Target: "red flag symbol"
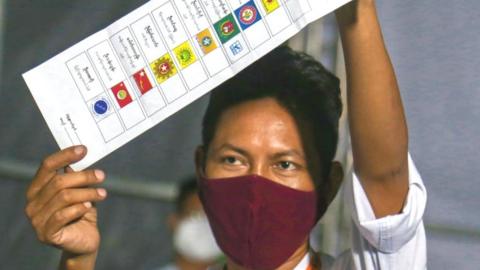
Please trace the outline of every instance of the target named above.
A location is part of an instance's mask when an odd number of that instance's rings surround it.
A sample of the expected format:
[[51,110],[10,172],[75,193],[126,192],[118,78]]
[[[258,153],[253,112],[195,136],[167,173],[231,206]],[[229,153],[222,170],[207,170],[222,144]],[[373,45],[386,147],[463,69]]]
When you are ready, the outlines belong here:
[[133,75],[133,77],[142,95],[144,94],[153,88],[153,87],[144,69],[142,69]]
[[122,108],[132,102],[132,99],[123,81],[120,83],[112,87],[111,89],[120,107],[121,108]]

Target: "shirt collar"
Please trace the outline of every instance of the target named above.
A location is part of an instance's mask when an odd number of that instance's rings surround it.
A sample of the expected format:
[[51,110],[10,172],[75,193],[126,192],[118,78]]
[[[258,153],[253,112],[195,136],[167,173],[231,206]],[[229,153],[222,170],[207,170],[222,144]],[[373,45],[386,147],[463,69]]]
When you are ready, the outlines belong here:
[[297,265],[293,270],[306,270],[308,267],[310,263],[310,254],[311,253],[307,252],[300,262]]

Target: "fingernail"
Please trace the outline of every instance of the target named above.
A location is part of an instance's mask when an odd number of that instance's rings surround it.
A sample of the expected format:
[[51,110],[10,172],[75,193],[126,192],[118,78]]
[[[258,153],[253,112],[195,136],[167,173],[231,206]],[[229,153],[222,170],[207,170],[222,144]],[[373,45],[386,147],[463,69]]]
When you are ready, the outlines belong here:
[[74,150],[75,154],[79,155],[83,154],[84,150],[85,149],[81,146],[78,146],[74,148]]
[[99,196],[104,197],[105,197],[107,193],[105,189],[101,188],[96,190],[98,191],[97,192]]
[[98,180],[103,180],[105,177],[105,175],[103,171],[96,169],[95,168],[94,173],[95,175]]
[[92,203],[90,202],[85,202],[83,203],[86,208],[91,208],[92,207]]

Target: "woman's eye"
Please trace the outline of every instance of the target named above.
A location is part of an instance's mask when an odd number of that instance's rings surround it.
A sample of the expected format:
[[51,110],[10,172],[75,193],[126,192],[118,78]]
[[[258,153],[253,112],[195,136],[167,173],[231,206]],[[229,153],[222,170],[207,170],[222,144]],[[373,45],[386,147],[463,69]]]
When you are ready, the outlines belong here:
[[284,170],[292,170],[296,169],[296,167],[294,163],[287,161],[283,161],[279,162],[277,166],[281,169]]

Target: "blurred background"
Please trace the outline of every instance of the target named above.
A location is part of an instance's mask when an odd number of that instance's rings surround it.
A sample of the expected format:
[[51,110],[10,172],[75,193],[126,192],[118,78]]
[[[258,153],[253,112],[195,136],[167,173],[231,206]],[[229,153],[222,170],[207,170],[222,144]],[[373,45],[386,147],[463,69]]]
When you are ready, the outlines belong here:
[[[446,0],[428,1],[404,0],[400,1],[376,0],[386,43],[396,70],[409,123],[410,151],[424,180],[429,196],[425,219],[428,241],[428,269],[480,269],[480,183],[477,178],[480,172],[480,68],[480,39],[476,33],[480,27],[480,1],[453,1]],[[0,236],[0,269],[55,269],[59,259],[59,252],[38,242],[24,214],[25,190],[41,159],[58,148],[20,74],[48,59],[146,2],[142,0],[119,1],[113,0],[49,0],[0,0]],[[109,176],[106,186],[110,192],[108,200],[98,205],[102,240],[97,269],[151,269],[171,261],[173,254],[165,217],[172,211],[177,183],[193,172],[193,151],[200,141],[200,120],[209,97],[205,96],[118,150],[94,166],[105,170]],[[311,25],[288,42],[293,47],[311,54],[344,79],[342,56],[334,17],[330,15]],[[340,199],[336,201],[317,228],[325,233],[312,235],[316,244],[333,256],[344,250],[348,239],[349,220]],[[342,139],[337,157],[349,170],[348,131],[342,118]]]

